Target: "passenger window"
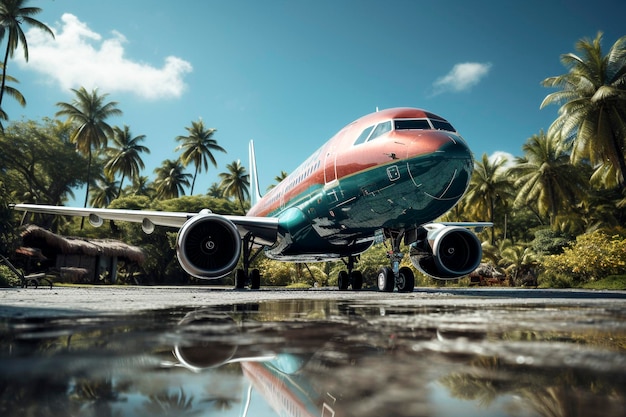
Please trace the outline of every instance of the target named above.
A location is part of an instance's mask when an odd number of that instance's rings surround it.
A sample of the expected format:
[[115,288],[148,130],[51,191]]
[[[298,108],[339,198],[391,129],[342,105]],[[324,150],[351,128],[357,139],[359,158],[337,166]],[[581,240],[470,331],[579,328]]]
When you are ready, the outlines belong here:
[[355,142],[354,145],[357,145],[365,142],[367,139],[374,126],[373,125],[368,127],[367,127],[359,136]]
[[372,133],[368,141],[374,140],[375,139],[381,135],[391,130],[391,121],[387,121],[382,123],[378,124]]

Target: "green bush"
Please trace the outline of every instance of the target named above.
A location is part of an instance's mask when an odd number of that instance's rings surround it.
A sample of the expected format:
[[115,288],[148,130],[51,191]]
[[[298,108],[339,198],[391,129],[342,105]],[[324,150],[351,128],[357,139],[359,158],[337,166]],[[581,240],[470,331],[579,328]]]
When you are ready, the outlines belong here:
[[21,286],[20,278],[16,276],[16,275],[10,268],[5,265],[0,265],[0,287],[17,287]]
[[546,279],[556,279],[561,276],[569,277],[574,285],[580,285],[600,279],[610,275],[617,275],[626,274],[626,239],[618,235],[611,236],[599,231],[578,236],[575,242],[569,247],[565,248],[562,254],[545,256],[541,261]]

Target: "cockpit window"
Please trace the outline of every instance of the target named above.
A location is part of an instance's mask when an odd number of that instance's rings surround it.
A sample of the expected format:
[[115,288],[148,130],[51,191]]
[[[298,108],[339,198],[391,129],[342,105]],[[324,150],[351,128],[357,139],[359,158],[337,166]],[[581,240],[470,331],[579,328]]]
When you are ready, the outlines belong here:
[[354,145],[357,145],[365,142],[367,139],[370,133],[374,127],[374,125],[372,125],[363,130],[363,131],[359,136],[355,142]]
[[378,124],[370,136],[368,140],[369,141],[373,140],[385,133],[391,130],[391,121],[387,121]]
[[394,122],[395,130],[425,130],[432,129],[427,119],[405,119],[403,120],[395,120]]
[[446,121],[442,120],[434,119],[430,120],[436,130],[441,130],[453,132],[457,132],[456,131],[450,123]]

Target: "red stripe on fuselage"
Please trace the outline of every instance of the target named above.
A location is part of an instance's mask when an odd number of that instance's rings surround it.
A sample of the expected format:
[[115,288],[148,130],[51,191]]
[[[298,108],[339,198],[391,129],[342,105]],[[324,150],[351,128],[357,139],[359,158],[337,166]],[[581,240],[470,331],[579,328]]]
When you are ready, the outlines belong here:
[[433,130],[392,130],[371,141],[354,146],[355,142],[364,129],[384,121],[398,119],[419,119],[433,116],[423,110],[410,108],[396,108],[381,111],[367,115],[346,126],[333,137],[278,185],[271,190],[248,212],[248,216],[259,216],[263,217],[277,213],[282,208],[289,207],[294,200],[322,187],[335,179],[339,180],[379,165],[407,158],[430,154],[438,150],[440,146],[450,140],[444,132]]

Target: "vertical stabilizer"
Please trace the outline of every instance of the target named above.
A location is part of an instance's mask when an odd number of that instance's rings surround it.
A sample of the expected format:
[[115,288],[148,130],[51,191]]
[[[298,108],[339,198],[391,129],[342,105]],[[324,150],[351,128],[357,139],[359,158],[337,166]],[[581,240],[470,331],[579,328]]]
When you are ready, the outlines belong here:
[[251,189],[250,196],[251,194],[251,205],[254,206],[261,198],[257,169],[255,153],[254,148],[254,143],[252,139],[249,144],[250,181]]

